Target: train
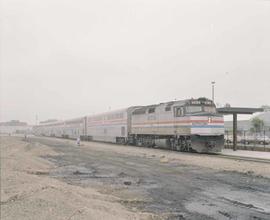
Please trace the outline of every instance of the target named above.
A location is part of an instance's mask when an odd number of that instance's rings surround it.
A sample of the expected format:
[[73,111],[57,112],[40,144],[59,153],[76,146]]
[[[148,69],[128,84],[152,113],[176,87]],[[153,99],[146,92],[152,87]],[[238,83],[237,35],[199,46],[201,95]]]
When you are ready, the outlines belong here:
[[155,148],[159,148],[178,151],[205,153],[216,153],[221,151],[224,146],[224,120],[223,115],[218,114],[215,104],[212,100],[205,98],[190,99],[173,101],[161,103],[153,105],[141,106],[133,106],[119,110],[111,111],[104,113],[81,117],[69,120],[59,121],[38,125],[33,127],[33,134],[42,136],[75,139],[79,137],[85,141],[96,141]]

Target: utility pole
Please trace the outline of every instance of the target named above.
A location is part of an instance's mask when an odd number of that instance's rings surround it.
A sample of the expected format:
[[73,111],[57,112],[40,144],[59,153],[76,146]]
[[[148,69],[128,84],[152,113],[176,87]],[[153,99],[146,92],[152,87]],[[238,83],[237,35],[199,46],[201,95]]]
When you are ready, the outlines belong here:
[[215,90],[214,92],[215,88],[215,81],[213,81],[211,82],[212,86],[212,100],[214,103],[214,94]]
[[233,113],[233,150],[236,151],[237,149],[237,114],[235,113]]
[[266,145],[265,138],[265,127],[264,129],[264,133],[263,131],[264,135],[264,151],[266,151],[265,146]]

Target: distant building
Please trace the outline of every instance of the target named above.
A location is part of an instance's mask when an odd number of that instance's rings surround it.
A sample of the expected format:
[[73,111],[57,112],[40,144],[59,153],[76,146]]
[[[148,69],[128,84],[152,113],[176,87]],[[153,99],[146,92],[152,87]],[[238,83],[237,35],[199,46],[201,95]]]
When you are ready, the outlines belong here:
[[27,123],[25,122],[21,122],[18,120],[12,120],[8,122],[0,122],[0,126],[27,126]]
[[32,126],[29,125],[25,122],[21,122],[18,120],[12,120],[8,122],[0,122],[0,133],[2,134],[6,134],[23,133],[31,133],[32,131]]
[[39,124],[45,124],[59,121],[56,119],[47,119],[49,120],[42,121],[41,120]]

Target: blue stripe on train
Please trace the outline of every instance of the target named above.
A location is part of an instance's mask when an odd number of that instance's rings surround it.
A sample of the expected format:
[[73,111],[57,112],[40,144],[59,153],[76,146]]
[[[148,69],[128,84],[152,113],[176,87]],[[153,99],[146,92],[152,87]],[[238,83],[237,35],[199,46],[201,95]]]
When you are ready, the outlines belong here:
[[224,125],[192,125],[191,128],[224,128]]

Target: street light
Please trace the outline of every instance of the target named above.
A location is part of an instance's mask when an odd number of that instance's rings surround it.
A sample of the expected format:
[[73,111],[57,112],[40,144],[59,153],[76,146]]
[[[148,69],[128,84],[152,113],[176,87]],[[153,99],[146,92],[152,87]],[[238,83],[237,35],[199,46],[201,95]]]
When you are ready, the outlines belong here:
[[214,103],[214,93],[215,85],[215,81],[213,81],[211,82],[212,86],[212,100]]

